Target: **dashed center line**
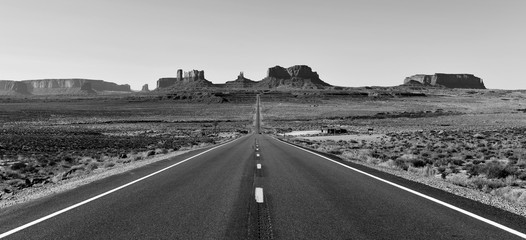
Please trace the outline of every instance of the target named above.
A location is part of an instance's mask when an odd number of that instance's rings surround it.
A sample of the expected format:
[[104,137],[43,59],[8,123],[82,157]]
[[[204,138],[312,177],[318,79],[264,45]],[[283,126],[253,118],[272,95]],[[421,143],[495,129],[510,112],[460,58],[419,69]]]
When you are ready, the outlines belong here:
[[255,199],[257,203],[264,203],[264,201],[263,188],[257,187],[255,189]]

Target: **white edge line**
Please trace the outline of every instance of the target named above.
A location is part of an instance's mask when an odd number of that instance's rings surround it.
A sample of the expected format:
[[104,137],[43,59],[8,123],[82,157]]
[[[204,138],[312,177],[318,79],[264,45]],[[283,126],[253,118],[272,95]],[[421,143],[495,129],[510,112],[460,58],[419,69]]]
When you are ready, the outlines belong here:
[[39,223],[63,213],[83,205],[102,197],[112,193],[126,187],[141,181],[176,166],[206,153],[215,149],[236,141],[244,137],[239,138],[232,141],[221,144],[212,148],[190,157],[150,174],[128,183],[88,199],[48,215],[13,229],[1,234],[0,235],[0,239],[8,236]]
[[444,206],[479,220],[491,225],[518,236],[526,239],[526,234],[510,228],[498,223],[475,214],[465,210],[442,201],[426,195],[416,191],[389,181],[357,169],[346,165],[319,154],[306,149],[302,148],[281,140],[274,138],[277,140],[284,143],[299,149],[317,156],[330,161],[337,164],[365,175],[386,183],[393,186],[414,194]]

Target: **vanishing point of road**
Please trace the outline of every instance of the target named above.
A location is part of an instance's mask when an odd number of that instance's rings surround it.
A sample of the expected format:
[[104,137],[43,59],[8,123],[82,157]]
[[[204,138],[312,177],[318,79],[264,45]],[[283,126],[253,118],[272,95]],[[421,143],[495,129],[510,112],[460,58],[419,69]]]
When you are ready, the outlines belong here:
[[526,221],[524,217],[432,188],[358,165],[310,152],[260,133],[259,99],[258,95],[253,133],[222,145],[185,154],[100,180],[68,191],[0,210],[0,237],[7,239],[262,239],[522,239],[526,230]]

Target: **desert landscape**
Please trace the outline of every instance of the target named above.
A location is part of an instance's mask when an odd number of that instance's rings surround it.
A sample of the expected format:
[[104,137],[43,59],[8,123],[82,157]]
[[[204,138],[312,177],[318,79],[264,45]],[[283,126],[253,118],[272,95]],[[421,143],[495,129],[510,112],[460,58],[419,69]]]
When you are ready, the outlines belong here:
[[0,239],[234,239],[526,239],[526,84],[522,68],[526,65],[525,1],[355,1],[102,1],[1,1],[0,6],[0,166]]
[[[204,79],[204,71],[178,72],[177,78],[160,78],[156,89],[151,91],[145,86],[141,92],[131,92],[127,86],[115,93],[116,84],[106,83],[93,90],[89,81],[46,80],[21,82],[32,83],[30,89],[40,86],[44,90],[18,91],[20,84],[3,84],[6,94],[0,98],[1,128],[0,152],[1,200],[7,206],[34,193],[34,189],[44,188],[151,158],[214,145],[253,132],[254,101],[257,94],[261,96],[262,132],[301,146],[422,182],[433,181],[433,186],[447,190],[448,183],[460,188],[453,192],[524,215],[526,206],[526,159],[524,143],[526,91],[486,90],[481,80],[471,75],[416,75],[408,78],[398,87],[334,87],[322,81],[310,67],[298,65],[287,69],[278,66],[269,68],[267,77],[259,82],[245,79],[242,72],[236,80],[222,85],[215,85]],[[462,190],[476,190],[475,194],[464,194]]]

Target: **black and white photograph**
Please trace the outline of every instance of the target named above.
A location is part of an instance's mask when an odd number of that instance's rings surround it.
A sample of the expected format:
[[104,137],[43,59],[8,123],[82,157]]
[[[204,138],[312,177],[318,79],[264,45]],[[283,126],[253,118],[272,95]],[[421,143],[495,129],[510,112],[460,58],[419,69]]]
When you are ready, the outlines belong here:
[[526,239],[526,1],[522,0],[220,0],[0,0],[0,239],[41,240],[121,239],[244,240],[270,239],[345,240],[422,240],[438,239],[501,240]]

